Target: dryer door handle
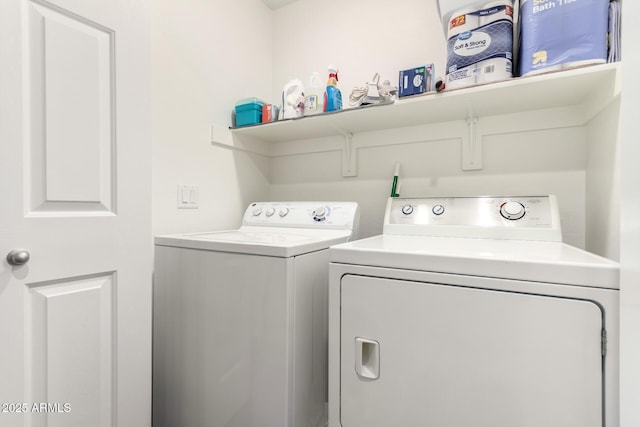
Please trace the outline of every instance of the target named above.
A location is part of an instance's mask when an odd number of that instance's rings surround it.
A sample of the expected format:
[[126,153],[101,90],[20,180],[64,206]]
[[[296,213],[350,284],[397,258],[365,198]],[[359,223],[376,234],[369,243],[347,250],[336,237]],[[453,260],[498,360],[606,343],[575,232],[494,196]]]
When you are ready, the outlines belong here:
[[358,337],[355,337],[355,371],[359,378],[367,380],[377,380],[380,375],[380,346],[378,341]]

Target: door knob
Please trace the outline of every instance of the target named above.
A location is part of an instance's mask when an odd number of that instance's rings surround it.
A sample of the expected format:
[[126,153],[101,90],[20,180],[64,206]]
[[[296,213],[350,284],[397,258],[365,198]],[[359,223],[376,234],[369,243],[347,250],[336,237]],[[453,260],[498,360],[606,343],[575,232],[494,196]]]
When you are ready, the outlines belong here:
[[23,249],[15,249],[8,253],[6,258],[7,262],[11,265],[18,266],[26,264],[30,258],[30,254],[27,250]]

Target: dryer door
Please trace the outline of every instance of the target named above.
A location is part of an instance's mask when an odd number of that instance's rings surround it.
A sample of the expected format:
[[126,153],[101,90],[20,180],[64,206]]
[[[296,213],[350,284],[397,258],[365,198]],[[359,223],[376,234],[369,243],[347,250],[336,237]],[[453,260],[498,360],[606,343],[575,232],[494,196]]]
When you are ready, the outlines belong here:
[[343,427],[433,426],[448,427],[603,427],[603,384],[601,338],[603,315],[600,307],[592,301],[483,289],[347,275],[341,281],[341,423]]

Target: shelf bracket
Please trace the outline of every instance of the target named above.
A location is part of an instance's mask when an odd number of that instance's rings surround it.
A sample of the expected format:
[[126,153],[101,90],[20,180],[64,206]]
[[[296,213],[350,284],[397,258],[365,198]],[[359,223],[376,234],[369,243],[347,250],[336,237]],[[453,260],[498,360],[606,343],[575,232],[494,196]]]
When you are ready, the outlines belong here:
[[478,170],[482,169],[482,136],[478,130],[479,119],[470,112],[466,120],[466,123],[468,127],[468,137],[462,139],[462,170]]
[[352,177],[357,176],[357,161],[356,150],[353,143],[353,132],[341,132],[344,138],[344,145],[342,149],[342,159],[343,177]]
[[251,153],[255,153],[266,156],[270,156],[270,151],[271,147],[257,138],[246,135],[235,135],[225,126],[213,124],[211,128],[211,144],[220,147],[232,150],[242,151]]

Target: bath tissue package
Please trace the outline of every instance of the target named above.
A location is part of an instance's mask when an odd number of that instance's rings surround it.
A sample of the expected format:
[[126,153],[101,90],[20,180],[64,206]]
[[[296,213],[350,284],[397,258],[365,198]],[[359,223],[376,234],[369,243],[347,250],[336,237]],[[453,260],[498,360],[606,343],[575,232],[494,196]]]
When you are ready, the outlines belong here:
[[520,66],[521,76],[606,62],[609,0],[522,0],[520,8],[521,16],[521,31]]
[[503,0],[480,4],[475,4],[449,13],[447,31],[447,64],[446,89],[454,89],[484,83],[508,79],[512,77],[514,8],[512,0]]

